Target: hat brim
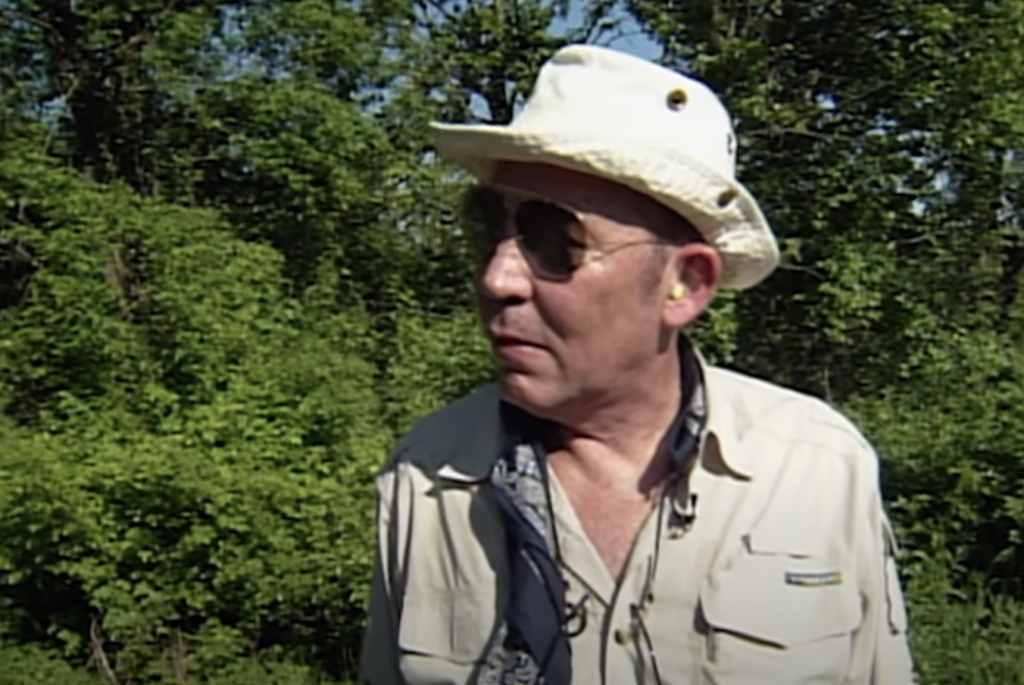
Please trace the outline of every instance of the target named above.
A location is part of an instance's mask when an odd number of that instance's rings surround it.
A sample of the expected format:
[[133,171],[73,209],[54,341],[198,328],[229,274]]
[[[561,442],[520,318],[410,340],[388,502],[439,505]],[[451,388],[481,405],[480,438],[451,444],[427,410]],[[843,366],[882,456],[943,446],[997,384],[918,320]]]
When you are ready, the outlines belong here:
[[723,264],[720,288],[742,290],[758,284],[777,267],[779,259],[778,245],[767,221],[750,192],[741,184],[714,173],[695,160],[666,149],[650,150],[607,136],[526,131],[510,127],[432,123],[434,145],[441,157],[462,167],[480,181],[489,182],[498,161],[542,162],[612,180],[652,197],[690,221],[708,243],[719,251]]

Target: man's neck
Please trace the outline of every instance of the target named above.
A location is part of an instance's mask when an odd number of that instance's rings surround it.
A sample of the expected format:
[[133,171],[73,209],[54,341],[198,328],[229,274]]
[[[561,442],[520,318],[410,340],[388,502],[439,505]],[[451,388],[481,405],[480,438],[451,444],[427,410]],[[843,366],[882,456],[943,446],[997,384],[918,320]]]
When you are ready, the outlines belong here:
[[683,392],[679,356],[673,352],[657,359],[647,368],[631,375],[630,382],[616,389],[615,395],[600,398],[589,404],[584,411],[559,424],[558,437],[559,459],[588,479],[599,482],[610,479],[626,478],[635,482],[641,491],[648,491],[659,483],[668,471],[671,460],[665,438],[679,410]]

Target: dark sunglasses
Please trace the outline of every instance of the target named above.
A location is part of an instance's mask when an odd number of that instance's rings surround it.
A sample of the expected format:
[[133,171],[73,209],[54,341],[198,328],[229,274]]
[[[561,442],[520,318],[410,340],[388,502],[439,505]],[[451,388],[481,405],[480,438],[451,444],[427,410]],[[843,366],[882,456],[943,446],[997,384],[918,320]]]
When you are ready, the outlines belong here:
[[533,195],[492,186],[477,186],[467,193],[463,207],[463,218],[476,243],[482,263],[486,263],[505,239],[514,238],[532,271],[540,277],[557,280],[565,280],[592,258],[606,255],[628,246],[664,242],[651,239],[628,242],[601,249],[587,229],[581,217],[570,208]]

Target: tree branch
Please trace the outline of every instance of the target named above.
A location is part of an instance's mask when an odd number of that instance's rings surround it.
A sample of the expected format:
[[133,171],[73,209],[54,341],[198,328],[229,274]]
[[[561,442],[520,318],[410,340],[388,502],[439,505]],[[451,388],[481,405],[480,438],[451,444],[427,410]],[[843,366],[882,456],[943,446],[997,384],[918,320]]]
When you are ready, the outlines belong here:
[[118,681],[114,672],[110,665],[109,660],[104,650],[102,639],[99,632],[97,616],[92,619],[90,626],[90,642],[92,649],[91,661],[95,663],[106,680],[112,685],[118,685]]

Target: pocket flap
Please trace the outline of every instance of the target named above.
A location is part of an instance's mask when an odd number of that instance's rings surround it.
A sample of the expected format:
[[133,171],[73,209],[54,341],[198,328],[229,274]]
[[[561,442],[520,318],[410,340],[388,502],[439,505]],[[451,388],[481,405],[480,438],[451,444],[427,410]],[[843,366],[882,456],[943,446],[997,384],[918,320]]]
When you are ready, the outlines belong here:
[[836,577],[829,568],[820,574],[803,571],[788,577],[784,571],[774,573],[759,569],[755,570],[731,570],[717,574],[702,585],[700,599],[705,619],[712,628],[733,633],[776,646],[786,648],[828,637],[853,632],[862,620],[862,609],[859,594],[848,578]]
[[410,653],[436,657],[454,663],[467,664],[481,659],[490,637],[491,625],[482,625],[483,618],[494,613],[494,596],[486,593],[459,593],[439,591],[415,591],[405,595],[398,633],[398,643],[401,650]]
[[747,544],[751,553],[758,554],[789,556],[800,558],[821,558],[828,554],[827,535],[816,536],[808,534],[805,528],[797,528],[781,526],[767,526],[758,529],[747,535]]

